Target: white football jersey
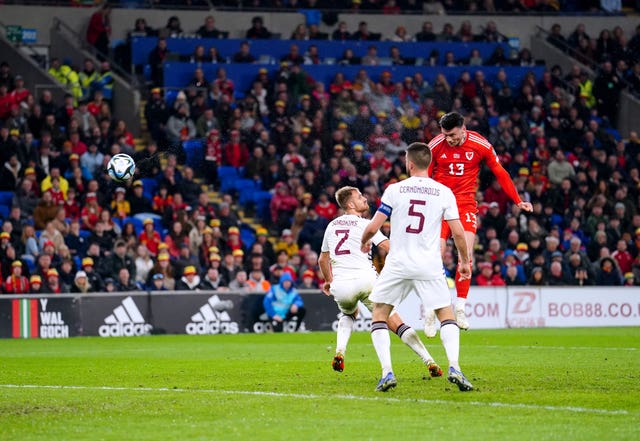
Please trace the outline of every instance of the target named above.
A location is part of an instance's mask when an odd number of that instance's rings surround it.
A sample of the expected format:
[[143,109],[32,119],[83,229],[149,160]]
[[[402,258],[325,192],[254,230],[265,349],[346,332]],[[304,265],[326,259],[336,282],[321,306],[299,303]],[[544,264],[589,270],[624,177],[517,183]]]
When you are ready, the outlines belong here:
[[[329,252],[332,268],[334,278],[359,278],[358,272],[365,270],[370,270],[373,268],[370,257],[368,253],[363,253],[360,249],[360,245],[363,232],[370,221],[357,215],[343,215],[330,222],[325,231],[321,251],[324,252]],[[372,240],[373,244],[377,245],[388,238],[378,231]]]
[[443,277],[443,266],[440,247],[440,233],[443,220],[459,219],[459,215],[455,198],[450,189],[430,178],[420,177],[412,177],[388,186],[383,195],[378,210],[390,217],[391,223],[391,233],[390,250],[385,262],[384,271],[388,271],[408,279],[428,280]]

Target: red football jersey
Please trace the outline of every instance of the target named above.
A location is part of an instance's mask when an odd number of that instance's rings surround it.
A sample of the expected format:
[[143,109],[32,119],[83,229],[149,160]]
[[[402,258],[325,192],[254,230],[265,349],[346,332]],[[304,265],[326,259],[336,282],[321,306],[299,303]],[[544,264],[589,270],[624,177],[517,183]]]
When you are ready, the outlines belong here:
[[501,165],[492,145],[483,136],[473,131],[467,131],[465,140],[462,145],[453,147],[449,145],[442,133],[438,135],[428,144],[432,154],[432,161],[429,168],[430,176],[435,180],[449,187],[453,192],[459,204],[466,201],[475,202],[478,185],[478,177],[483,163],[492,171],[505,191],[516,204],[521,202],[516,189],[508,173]]

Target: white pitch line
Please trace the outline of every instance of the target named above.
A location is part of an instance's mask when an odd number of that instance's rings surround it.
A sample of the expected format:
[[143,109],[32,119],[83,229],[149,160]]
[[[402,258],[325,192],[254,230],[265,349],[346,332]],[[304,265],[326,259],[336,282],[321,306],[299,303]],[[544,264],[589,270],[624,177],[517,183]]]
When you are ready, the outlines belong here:
[[592,350],[615,351],[635,351],[639,348],[631,347],[599,347],[595,346],[591,347],[579,347],[571,346],[573,347],[557,346],[529,345],[476,345],[470,344],[465,347],[472,349],[480,347],[484,348],[497,349],[511,348],[518,349],[534,349],[567,350]]
[[[535,410],[546,410],[554,412],[561,411],[575,413],[610,415],[635,415],[635,413],[624,410],[614,410],[568,406],[558,406],[515,403],[464,401],[431,399],[409,398],[404,399],[391,397],[370,397],[350,395],[331,395],[332,398],[357,401],[385,401],[401,403],[411,403],[455,405],[487,406],[501,408],[528,409]],[[164,388],[132,387],[102,386],[46,385],[32,385],[0,384],[0,388],[23,389],[48,389],[71,390],[112,391],[143,392],[203,393],[210,394],[260,396],[315,400],[328,398],[327,396],[312,394],[302,394],[261,391],[245,391],[202,389]]]

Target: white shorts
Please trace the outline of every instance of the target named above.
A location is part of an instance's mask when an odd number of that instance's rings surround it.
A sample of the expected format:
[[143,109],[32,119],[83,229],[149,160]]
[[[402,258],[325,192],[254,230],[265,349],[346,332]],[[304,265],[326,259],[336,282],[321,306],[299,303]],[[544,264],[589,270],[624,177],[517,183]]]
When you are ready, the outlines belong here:
[[370,311],[372,308],[372,304],[369,300],[369,295],[378,276],[372,268],[371,271],[364,271],[358,274],[359,277],[346,279],[335,278],[331,284],[330,291],[334,298],[341,312],[348,315],[353,314],[358,308],[358,301],[361,301]]
[[436,310],[451,305],[451,296],[444,276],[438,279],[426,280],[418,280],[406,279],[396,275],[383,271],[378,278],[369,297],[370,301],[377,303],[383,303],[397,307],[411,292],[415,292],[421,300],[425,309]]

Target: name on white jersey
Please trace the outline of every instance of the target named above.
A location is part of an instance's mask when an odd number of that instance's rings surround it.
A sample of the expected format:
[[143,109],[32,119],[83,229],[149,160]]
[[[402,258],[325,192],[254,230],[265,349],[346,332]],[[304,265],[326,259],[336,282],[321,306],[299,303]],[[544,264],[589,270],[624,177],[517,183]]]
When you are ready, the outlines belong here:
[[399,188],[399,193],[409,193],[424,194],[436,196],[440,196],[440,189],[431,187],[415,186],[401,185]]

